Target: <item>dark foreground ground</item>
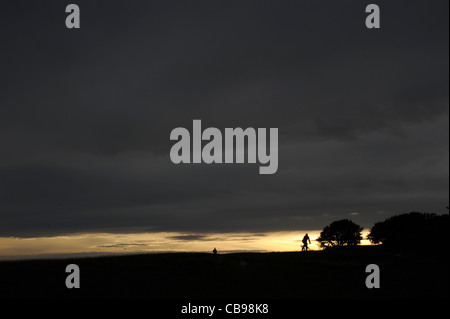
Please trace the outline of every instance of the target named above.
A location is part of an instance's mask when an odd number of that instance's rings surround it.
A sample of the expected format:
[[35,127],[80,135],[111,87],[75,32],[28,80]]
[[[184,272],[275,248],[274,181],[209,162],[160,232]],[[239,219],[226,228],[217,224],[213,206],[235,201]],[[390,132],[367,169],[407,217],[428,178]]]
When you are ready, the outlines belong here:
[[[448,259],[425,254],[388,252],[379,247],[359,247],[350,251],[322,251],[302,253],[243,253],[216,255],[200,253],[178,253],[154,254],[51,260],[37,260],[0,262],[0,299],[11,298],[174,298],[181,300],[243,298],[247,300],[255,299],[340,299],[354,298],[358,299],[399,298],[449,298],[449,266]],[[64,285],[68,274],[64,272],[67,265],[74,263],[80,267],[80,289],[69,289]],[[368,289],[364,283],[368,275],[365,271],[367,264],[377,264],[380,269],[380,289]]]

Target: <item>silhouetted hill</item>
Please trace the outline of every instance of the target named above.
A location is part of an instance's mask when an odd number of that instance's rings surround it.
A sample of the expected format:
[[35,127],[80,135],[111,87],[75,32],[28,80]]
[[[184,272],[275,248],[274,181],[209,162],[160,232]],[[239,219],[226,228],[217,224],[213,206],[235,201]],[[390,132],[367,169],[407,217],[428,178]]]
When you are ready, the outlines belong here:
[[[449,267],[448,260],[420,254],[401,255],[386,251],[381,246],[367,246],[344,250],[314,251],[308,252],[212,254],[202,253],[179,253],[149,254],[52,260],[0,261],[0,298],[178,298],[182,299],[211,298],[265,298],[269,299],[296,298],[324,299],[337,298],[449,298]],[[381,289],[368,289],[365,285],[366,276],[365,267],[369,264],[377,264],[380,268]],[[80,267],[80,289],[67,289],[65,285],[66,276],[65,267],[73,262]]]

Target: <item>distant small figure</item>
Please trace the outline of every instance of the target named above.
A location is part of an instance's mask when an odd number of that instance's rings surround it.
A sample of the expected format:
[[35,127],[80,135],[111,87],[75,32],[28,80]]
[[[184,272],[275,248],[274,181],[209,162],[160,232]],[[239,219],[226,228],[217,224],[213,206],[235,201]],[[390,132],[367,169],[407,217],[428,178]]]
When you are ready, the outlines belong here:
[[212,253],[216,255],[217,253],[217,249],[215,247],[212,252],[214,252]]
[[303,245],[302,246],[302,251],[307,251],[308,249],[308,241],[310,245],[311,243],[310,239],[307,233],[303,238],[302,241]]

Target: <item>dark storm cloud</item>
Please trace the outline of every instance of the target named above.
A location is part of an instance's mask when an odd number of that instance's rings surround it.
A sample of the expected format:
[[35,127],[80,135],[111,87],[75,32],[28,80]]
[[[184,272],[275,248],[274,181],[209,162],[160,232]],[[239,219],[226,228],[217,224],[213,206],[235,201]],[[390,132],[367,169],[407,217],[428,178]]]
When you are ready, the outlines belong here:
[[104,245],[99,245],[95,247],[104,248],[126,248],[138,246],[148,246],[148,244],[140,243],[122,243],[118,244]]
[[[168,239],[172,239],[184,241],[190,241],[194,240],[199,241],[210,241],[225,240],[222,238],[216,237],[209,235],[190,234],[186,235],[183,235],[169,236]],[[257,238],[266,236],[266,234],[260,233],[249,234],[251,235],[241,234],[232,236],[228,235],[227,235],[226,239],[228,240],[245,242],[246,241],[253,241]]]
[[[57,1],[29,2],[18,1],[5,4],[1,14],[2,32],[0,118],[0,236],[28,236],[90,231],[254,231],[321,228],[333,220],[357,212],[351,217],[368,227],[388,214],[420,210],[438,211],[448,203],[448,1],[377,2],[382,9],[382,29],[369,31],[364,25],[366,4],[359,1],[329,1],[318,3],[295,1],[169,1],[162,3],[139,1],[78,1],[81,11],[81,30],[67,30],[64,25],[65,5]],[[170,131],[179,126],[191,128],[193,119],[202,119],[202,127],[279,127],[279,169],[276,175],[259,176],[254,165],[175,166],[169,161]]]
[[179,235],[175,236],[171,236],[169,237],[170,239],[183,240],[191,241],[192,240],[212,240],[207,237],[208,236],[202,235]]

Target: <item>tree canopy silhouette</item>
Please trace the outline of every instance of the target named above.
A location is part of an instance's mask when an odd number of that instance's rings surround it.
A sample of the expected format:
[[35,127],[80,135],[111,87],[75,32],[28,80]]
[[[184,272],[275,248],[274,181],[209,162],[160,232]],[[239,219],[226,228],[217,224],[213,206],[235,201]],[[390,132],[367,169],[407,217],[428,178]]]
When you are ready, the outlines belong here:
[[412,213],[398,215],[387,218],[385,221],[375,223],[371,229],[368,238],[373,244],[382,244],[388,247],[409,249],[413,248],[422,249],[426,247],[429,240],[432,240],[432,246],[436,248],[444,248],[446,242],[449,223],[449,215],[439,215],[428,213],[410,212]]
[[322,248],[334,247],[351,246],[358,245],[362,238],[361,232],[364,228],[360,226],[347,219],[343,219],[334,222],[324,228],[317,240]]

